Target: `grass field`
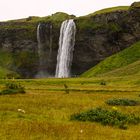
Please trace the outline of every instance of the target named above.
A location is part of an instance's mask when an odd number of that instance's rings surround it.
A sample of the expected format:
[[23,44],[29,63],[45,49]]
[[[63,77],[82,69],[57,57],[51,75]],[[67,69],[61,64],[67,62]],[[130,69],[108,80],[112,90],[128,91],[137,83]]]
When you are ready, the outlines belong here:
[[[10,95],[0,96],[0,140],[133,140],[139,140],[140,136],[140,125],[133,125],[129,126],[127,130],[122,130],[118,128],[109,126],[104,126],[98,123],[84,122],[70,121],[70,114],[81,112],[96,107],[100,107],[111,110],[113,108],[105,103],[106,100],[114,98],[126,98],[135,99],[140,101],[140,96],[139,98],[140,90],[140,76],[132,77],[117,77],[91,78],[88,79],[84,78],[58,79],[54,79],[14,80],[0,80],[0,89],[2,90],[6,82],[10,81],[20,83],[24,85],[27,93],[25,94]],[[117,107],[118,111],[128,114],[133,113],[140,117],[140,106],[130,106],[128,107],[121,106]],[[65,91],[64,84],[68,85],[69,93],[68,95]],[[25,113],[19,112],[18,109],[21,109],[25,111]],[[100,85],[104,81],[107,85]]]

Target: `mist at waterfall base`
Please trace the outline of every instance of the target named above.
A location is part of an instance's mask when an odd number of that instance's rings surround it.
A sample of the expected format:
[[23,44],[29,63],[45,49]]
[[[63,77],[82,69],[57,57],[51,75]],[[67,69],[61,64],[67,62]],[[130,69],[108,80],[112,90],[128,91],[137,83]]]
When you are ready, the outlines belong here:
[[67,20],[62,23],[60,31],[59,46],[57,58],[57,62],[56,71],[55,77],[58,78],[67,78],[71,76],[70,73],[71,75],[71,67],[73,58],[73,54],[75,42],[76,26],[73,20],[74,19],[69,19],[71,20]]

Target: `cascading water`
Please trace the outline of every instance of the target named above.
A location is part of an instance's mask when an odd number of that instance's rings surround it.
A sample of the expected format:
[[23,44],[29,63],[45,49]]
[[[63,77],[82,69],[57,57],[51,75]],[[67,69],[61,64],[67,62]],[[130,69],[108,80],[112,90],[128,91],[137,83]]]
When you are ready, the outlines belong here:
[[[52,48],[52,25],[48,25],[43,23],[39,23],[37,29],[37,33],[38,49],[39,63],[38,74],[35,76],[38,78],[42,78],[47,77],[49,76],[47,70],[47,64],[51,56]],[[50,48],[50,52],[49,50]]]
[[62,23],[60,31],[59,46],[58,54],[57,57],[57,61],[56,72],[55,77],[60,78],[65,78],[70,77],[70,75],[71,68],[73,57],[73,53],[75,42],[76,26],[73,20],[74,19],[69,19],[71,20],[67,20]]
[[44,77],[45,73],[42,67],[44,63],[43,60],[44,62],[43,55],[43,44],[41,40],[42,40],[41,36],[41,32],[42,28],[41,30],[42,26],[40,22],[37,28],[37,34],[38,48],[39,62],[39,69],[38,73],[36,77],[40,78]]

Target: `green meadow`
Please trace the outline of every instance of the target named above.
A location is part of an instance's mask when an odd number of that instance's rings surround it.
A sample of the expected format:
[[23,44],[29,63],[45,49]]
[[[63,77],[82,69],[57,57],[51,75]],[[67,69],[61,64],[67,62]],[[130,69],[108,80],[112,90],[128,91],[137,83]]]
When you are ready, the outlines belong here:
[[[10,80],[0,80],[0,89],[2,90],[7,82],[19,83],[25,87],[26,94],[5,95],[0,95],[0,139],[5,140],[9,139],[10,140],[133,140],[139,140],[140,136],[140,124],[134,125],[129,125],[128,129],[124,130],[117,127],[105,125],[95,122],[86,122],[74,121],[70,120],[70,115],[81,112],[98,107],[105,108],[103,109],[113,110],[113,106],[106,105],[106,101],[110,99],[126,98],[135,100],[140,101],[140,76],[124,76],[122,77],[83,78],[57,79],[46,79]],[[140,105],[136,106],[116,106],[117,111],[127,114],[135,114],[136,116],[140,116]],[[20,109],[25,111],[23,113]]]

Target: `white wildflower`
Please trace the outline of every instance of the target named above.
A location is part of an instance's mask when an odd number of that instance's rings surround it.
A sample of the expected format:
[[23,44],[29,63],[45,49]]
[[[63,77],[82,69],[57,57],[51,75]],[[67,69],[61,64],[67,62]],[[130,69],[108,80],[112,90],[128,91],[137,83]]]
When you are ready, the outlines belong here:
[[21,109],[17,109],[19,110],[17,111],[25,114],[26,113],[25,110]]
[[83,133],[83,130],[81,128],[80,133]]

